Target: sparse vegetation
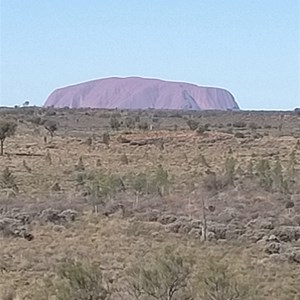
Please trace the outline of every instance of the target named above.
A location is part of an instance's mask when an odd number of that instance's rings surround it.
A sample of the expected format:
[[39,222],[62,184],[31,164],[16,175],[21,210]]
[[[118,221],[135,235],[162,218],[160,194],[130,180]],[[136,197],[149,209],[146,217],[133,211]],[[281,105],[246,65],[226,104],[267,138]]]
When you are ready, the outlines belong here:
[[[300,192],[298,183],[300,176],[299,118],[295,112],[284,112],[284,125],[278,133],[282,112],[209,112],[131,111],[88,109],[65,109],[21,107],[0,109],[1,124],[7,121],[18,124],[18,134],[5,135],[6,156],[0,157],[0,276],[0,297],[23,300],[94,299],[147,299],[200,300],[249,299],[284,300],[299,298],[299,234]],[[59,135],[49,143],[43,143],[45,120],[59,124]],[[120,132],[116,132],[111,127],[111,118],[118,119]],[[193,120],[198,123],[193,133],[186,120]],[[145,121],[145,131],[138,125]],[[239,138],[241,132],[246,138]]]

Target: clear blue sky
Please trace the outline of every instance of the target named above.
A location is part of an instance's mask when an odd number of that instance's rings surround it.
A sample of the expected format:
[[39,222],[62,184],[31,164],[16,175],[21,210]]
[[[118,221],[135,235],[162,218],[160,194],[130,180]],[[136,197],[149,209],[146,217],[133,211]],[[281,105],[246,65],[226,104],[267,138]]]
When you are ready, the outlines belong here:
[[292,109],[300,105],[300,1],[293,0],[127,0],[1,0],[1,84],[0,105],[22,104],[27,98],[32,104],[42,105],[46,98],[55,88],[92,79],[113,76],[128,76],[133,75],[196,83],[200,85],[224,87],[233,93],[241,107],[245,109]]

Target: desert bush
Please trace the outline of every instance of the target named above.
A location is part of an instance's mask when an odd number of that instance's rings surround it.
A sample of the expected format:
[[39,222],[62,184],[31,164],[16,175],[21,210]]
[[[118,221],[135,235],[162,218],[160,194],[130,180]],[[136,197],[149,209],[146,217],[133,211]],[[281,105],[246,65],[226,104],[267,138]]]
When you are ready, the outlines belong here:
[[134,192],[136,196],[135,203],[135,208],[138,208],[139,202],[140,197],[145,194],[149,193],[149,175],[145,173],[141,172],[137,173],[133,173],[129,174],[128,178],[128,182],[129,186]]
[[267,124],[265,124],[264,127],[266,129],[271,129],[273,127],[271,125]]
[[149,177],[149,175],[143,172],[138,172],[140,173],[133,173],[129,174],[129,185],[135,192],[135,193],[139,194],[139,195],[148,193]]
[[205,126],[199,125],[197,129],[196,128],[196,132],[199,134],[203,134],[206,130],[207,132],[207,127]]
[[241,132],[237,132],[233,135],[237,138],[245,138],[245,134]]
[[139,264],[127,271],[127,293],[135,299],[148,300],[155,299],[166,300],[189,299],[188,282],[189,277],[191,273],[191,266],[182,256],[175,252],[172,248],[166,247],[161,254],[156,255],[153,259],[145,263]]
[[200,153],[196,160],[197,162],[204,166],[208,168],[210,168],[210,167],[205,157],[202,153]]
[[236,161],[235,159],[231,157],[227,157],[224,164],[224,175],[226,180],[228,184],[232,185],[234,184],[234,180],[236,168]]
[[236,161],[235,159],[231,157],[227,157],[224,163],[223,170],[223,172],[219,174],[212,172],[208,169],[205,175],[202,180],[202,185],[205,191],[210,192],[208,193],[214,194],[222,190],[228,186],[229,185],[234,185],[234,181],[236,173]]
[[240,280],[229,268],[227,264],[216,262],[215,259],[211,258],[203,265],[201,269],[196,276],[195,287],[194,285],[196,299],[203,300],[248,300],[255,300],[259,299],[259,298],[256,292],[256,287],[248,282]]
[[85,300],[104,300],[109,299],[110,295],[110,291],[105,285],[102,272],[99,268],[89,263],[84,263],[79,261],[71,260],[67,260],[58,268],[57,275],[59,279],[57,283],[55,283],[55,295],[57,300],[72,300],[76,299]]
[[118,111],[118,109],[115,110],[117,111],[114,111],[111,115],[111,117],[119,118],[119,120],[122,116],[121,112],[122,113],[124,112],[122,111]]
[[236,121],[238,122],[234,122],[232,125],[233,127],[238,128],[244,128],[248,125],[244,122],[242,121]]
[[55,116],[57,114],[56,111],[55,111],[52,109],[47,109],[46,113],[45,114],[46,117],[53,116]]
[[127,117],[125,120],[125,124],[126,128],[130,129],[134,129],[135,127],[135,119],[131,117]]
[[28,119],[28,122],[30,122],[36,125],[41,125],[46,121],[41,119],[43,118],[36,116],[38,117],[35,117]]
[[78,162],[75,166],[75,170],[77,171],[81,171],[80,172],[85,170],[85,167],[83,161],[83,159],[80,155]]
[[105,132],[107,133],[103,133],[102,138],[103,143],[108,146],[110,141],[110,137],[109,133]]
[[217,177],[216,173],[212,172],[208,172],[203,178],[203,184],[204,190],[205,190],[213,192],[220,190],[222,186],[221,182],[220,182],[218,177]]
[[287,169],[287,176],[289,181],[293,181],[295,179],[296,171],[297,160],[296,157],[296,153],[295,149],[293,149],[289,156],[289,159]]
[[3,287],[2,285],[2,288],[0,290],[0,299],[5,300],[12,300],[16,299],[16,293],[15,288],[14,288],[11,286],[7,286]]
[[17,125],[15,122],[11,121],[1,121],[0,124],[0,155],[2,156],[3,154],[4,142],[6,138],[14,135],[16,130]]
[[187,124],[190,130],[194,130],[193,131],[197,129],[199,125],[199,122],[195,120],[191,119],[188,119],[187,122]]
[[48,148],[45,156],[45,158],[46,162],[50,165],[52,165],[52,159],[51,154]]
[[122,164],[128,165],[129,161],[127,156],[126,153],[123,153],[121,156],[120,160]]
[[246,169],[246,173],[248,177],[253,178],[254,172],[254,168],[252,160],[250,160],[247,165]]
[[224,130],[223,131],[223,132],[229,134],[233,134],[233,129],[232,128],[228,128]]
[[271,169],[270,165],[268,160],[264,159],[260,159],[262,160],[259,160],[256,166],[256,172],[259,182],[260,185],[267,190],[270,190],[272,186],[273,182],[272,178]]
[[280,191],[282,190],[284,186],[284,182],[283,173],[282,167],[280,162],[279,159],[277,159],[271,171],[272,181],[272,185],[273,183],[274,188]]
[[121,125],[117,117],[113,115],[110,119],[110,123],[111,129],[115,130],[119,130],[119,129]]
[[12,189],[17,192],[18,191],[18,187],[17,185],[15,176],[12,173],[8,167],[6,167],[3,171],[0,178],[0,184],[2,188],[7,188]]
[[144,130],[144,131],[148,130],[149,126],[148,122],[146,121],[141,121],[140,123],[139,121],[138,127],[140,130]]
[[252,122],[251,123],[250,122],[248,126],[249,128],[249,129],[253,130],[253,131],[257,129],[258,129],[258,127],[256,123]]

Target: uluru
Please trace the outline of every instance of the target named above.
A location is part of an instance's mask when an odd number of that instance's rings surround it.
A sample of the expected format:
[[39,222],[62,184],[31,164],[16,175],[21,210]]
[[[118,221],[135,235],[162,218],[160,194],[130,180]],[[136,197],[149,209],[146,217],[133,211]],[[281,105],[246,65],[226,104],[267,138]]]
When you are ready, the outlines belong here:
[[101,108],[112,109],[116,108],[123,109],[163,109],[186,110],[217,110],[240,109],[231,93],[225,89],[213,87],[204,87],[189,83],[167,81],[163,80],[137,77],[129,77],[123,78],[115,77],[111,77],[84,82],[56,89],[49,96],[44,105],[46,107],[52,106],[59,108],[65,107],[74,108]]

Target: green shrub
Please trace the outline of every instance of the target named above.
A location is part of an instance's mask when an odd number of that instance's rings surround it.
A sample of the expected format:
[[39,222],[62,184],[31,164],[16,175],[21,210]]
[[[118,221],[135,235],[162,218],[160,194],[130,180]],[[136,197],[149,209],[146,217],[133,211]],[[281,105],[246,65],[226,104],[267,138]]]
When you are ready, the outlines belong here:
[[238,276],[230,270],[227,264],[223,264],[218,262],[211,258],[207,262],[201,269],[198,273],[196,277],[195,288],[196,299],[211,300],[250,300],[255,300],[259,299],[258,295],[257,295],[255,286],[245,280],[245,281],[238,278]]
[[68,260],[59,267],[58,273],[59,281],[56,287],[56,296],[57,300],[104,300],[109,299],[110,294],[109,290],[105,287],[102,272],[96,267],[88,263],[83,263],[79,261]]
[[155,256],[152,260],[137,264],[137,266],[132,268],[127,271],[127,291],[130,296],[136,299],[149,300],[160,299],[158,300],[193,299],[188,297],[189,293],[187,286],[188,286],[188,280],[191,273],[191,266],[182,256],[175,252],[172,248],[166,247],[162,253]]

